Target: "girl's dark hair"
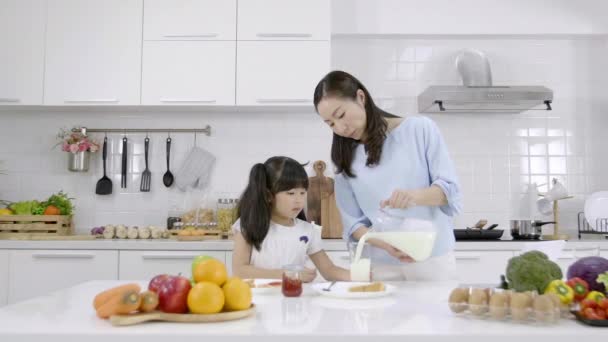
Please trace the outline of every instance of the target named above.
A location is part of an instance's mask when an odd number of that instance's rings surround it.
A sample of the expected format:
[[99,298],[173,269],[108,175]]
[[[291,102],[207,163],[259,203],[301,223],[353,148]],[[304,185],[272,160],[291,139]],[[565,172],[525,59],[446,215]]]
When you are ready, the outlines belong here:
[[[385,111],[376,106],[369,92],[363,84],[355,77],[343,71],[332,71],[325,76],[317,85],[314,92],[314,106],[318,113],[318,105],[321,100],[328,97],[335,97],[356,100],[357,91],[361,89],[365,96],[365,104],[366,122],[365,133],[366,139],[364,144],[367,155],[366,165],[370,166],[378,164],[380,160],[384,141],[386,137],[387,125],[386,117],[398,117]],[[349,177],[356,177],[351,168],[355,149],[359,142],[353,139],[340,136],[334,133],[332,142],[331,157],[338,174],[343,172]]]
[[[309,183],[307,174],[303,166],[292,158],[280,156],[270,158],[263,163],[258,163],[253,166],[250,172],[248,184],[240,199],[237,211],[240,221],[241,232],[245,240],[259,251],[262,243],[269,231],[272,209],[272,201],[275,195],[279,192],[290,190],[296,188],[304,188],[308,190]],[[299,219],[306,220],[303,210],[298,216]]]

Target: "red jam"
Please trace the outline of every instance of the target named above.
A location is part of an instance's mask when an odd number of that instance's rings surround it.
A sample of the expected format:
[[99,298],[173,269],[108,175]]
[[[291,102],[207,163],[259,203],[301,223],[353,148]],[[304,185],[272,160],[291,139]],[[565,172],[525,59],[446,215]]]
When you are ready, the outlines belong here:
[[298,278],[289,278],[284,272],[282,282],[282,292],[284,296],[289,297],[298,297],[303,293],[302,285],[302,281]]

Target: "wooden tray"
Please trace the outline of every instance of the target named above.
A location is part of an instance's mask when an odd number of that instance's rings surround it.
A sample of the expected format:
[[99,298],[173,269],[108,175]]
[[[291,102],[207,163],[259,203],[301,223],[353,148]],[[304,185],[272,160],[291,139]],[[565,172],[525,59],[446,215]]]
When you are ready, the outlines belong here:
[[159,321],[183,323],[204,323],[221,322],[242,319],[250,316],[255,313],[255,304],[252,304],[250,308],[246,310],[226,312],[223,312],[215,314],[177,314],[165,313],[158,311],[147,313],[141,313],[126,315],[116,315],[110,317],[110,321],[113,326],[128,326],[151,321]]
[[227,240],[231,239],[231,236],[227,235],[210,235],[188,236],[181,236],[177,235],[179,236],[174,236],[173,238],[178,241],[195,241],[216,240]]
[[72,217],[67,215],[6,215],[0,217],[0,232],[5,237],[13,237],[26,236],[30,237],[49,236],[65,236],[73,234]]
[[0,240],[20,240],[43,241],[71,241],[94,240],[98,237],[91,235],[57,235],[49,234],[43,235],[24,233],[15,234],[7,233],[0,233]]

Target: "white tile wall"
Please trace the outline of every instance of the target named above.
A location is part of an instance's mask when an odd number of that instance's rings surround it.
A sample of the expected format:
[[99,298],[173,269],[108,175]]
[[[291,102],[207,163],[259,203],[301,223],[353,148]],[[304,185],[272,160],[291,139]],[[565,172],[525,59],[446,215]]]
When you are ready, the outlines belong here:
[[[576,229],[576,213],[582,209],[585,195],[608,187],[608,154],[604,151],[608,143],[608,102],[605,95],[608,83],[608,45],[605,40],[515,39],[492,40],[388,39],[343,39],[332,42],[333,67],[353,72],[363,81],[381,106],[397,115],[417,112],[416,95],[430,84],[457,84],[460,80],[454,68],[454,59],[459,49],[466,47],[480,48],[490,57],[495,84],[543,84],[555,90],[554,112],[534,111],[521,114],[471,115],[431,115],[442,130],[459,173],[465,200],[464,213],[456,219],[456,226],[463,227],[483,218],[507,228],[509,218],[515,215],[528,182],[547,183],[553,177],[560,178],[576,197],[561,204],[562,227],[574,236]],[[9,171],[8,175],[0,175],[0,198],[14,200],[41,198],[62,189],[77,199],[76,223],[79,230],[85,231],[92,226],[110,223],[143,224],[164,224],[169,209],[205,199],[212,204],[217,196],[237,195],[245,185],[251,165],[273,155],[289,155],[303,162],[321,159],[329,161],[330,132],[312,112],[273,112],[249,111],[208,113],[159,111],[72,111],[66,112],[0,112],[0,157]],[[165,133],[151,135],[152,192],[139,193],[139,177],[143,163],[143,135],[130,135],[130,176],[128,190],[120,189],[120,135],[111,135],[112,151],[109,167],[114,185],[114,194],[106,197],[94,195],[95,182],[101,177],[101,155],[95,156],[89,174],[70,173],[66,169],[66,154],[52,147],[55,135],[60,127],[79,125],[94,127],[201,127],[208,124],[214,129],[212,137],[198,136],[198,144],[218,157],[211,188],[202,194],[186,195],[175,189],[165,189],[161,179],[164,172]],[[176,171],[194,141],[192,134],[173,135],[172,169]]]
[[[605,150],[608,134],[608,104],[606,98],[608,64],[603,56],[608,52],[607,40],[473,39],[360,39],[344,38],[333,42],[333,66],[354,73],[370,90],[375,97],[388,100],[377,101],[384,108],[391,112],[402,115],[417,112],[416,95],[431,84],[460,84],[459,76],[454,66],[454,59],[461,48],[479,48],[489,56],[495,85],[546,85],[555,91],[554,111],[532,111],[515,115],[468,115],[436,114],[431,116],[441,128],[457,167],[464,194],[464,213],[454,221],[458,227],[469,226],[482,217],[508,228],[508,218],[517,216],[528,182],[547,183],[554,177],[565,183],[575,198],[560,203],[561,228],[572,235],[576,233],[576,215],[583,207],[585,195],[597,190],[608,189],[608,155]],[[414,78],[408,73],[412,66],[415,70]],[[551,226],[546,226],[545,233],[551,233]],[[540,186],[539,191],[546,191],[546,186]]]

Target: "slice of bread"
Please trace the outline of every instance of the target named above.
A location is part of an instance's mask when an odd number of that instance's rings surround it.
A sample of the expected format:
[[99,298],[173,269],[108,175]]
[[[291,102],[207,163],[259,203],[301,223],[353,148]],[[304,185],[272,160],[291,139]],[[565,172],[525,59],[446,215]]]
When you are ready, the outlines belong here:
[[366,285],[354,286],[349,288],[349,292],[380,292],[385,291],[385,287],[384,283],[380,282],[376,282]]

